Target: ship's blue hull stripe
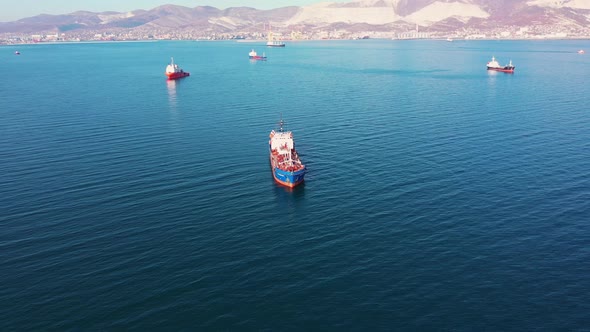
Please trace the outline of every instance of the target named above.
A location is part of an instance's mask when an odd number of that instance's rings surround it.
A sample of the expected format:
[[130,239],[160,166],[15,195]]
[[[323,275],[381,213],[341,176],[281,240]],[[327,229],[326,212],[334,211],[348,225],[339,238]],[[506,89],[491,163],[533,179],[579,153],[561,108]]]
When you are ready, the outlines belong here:
[[276,168],[272,170],[275,180],[280,183],[288,186],[292,186],[296,185],[300,183],[304,180],[305,169],[299,171],[293,172],[286,171]]

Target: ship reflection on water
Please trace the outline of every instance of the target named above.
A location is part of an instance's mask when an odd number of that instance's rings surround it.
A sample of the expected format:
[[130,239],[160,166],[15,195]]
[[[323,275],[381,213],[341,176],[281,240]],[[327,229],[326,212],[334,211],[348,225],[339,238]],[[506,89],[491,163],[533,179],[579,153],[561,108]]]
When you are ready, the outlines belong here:
[[271,175],[268,182],[272,183],[274,191],[274,202],[281,210],[286,212],[285,215],[286,219],[284,220],[291,222],[297,221],[295,216],[297,215],[297,211],[301,209],[305,204],[305,181],[299,185],[295,187],[289,187],[276,183]]
[[277,192],[288,193],[294,193],[298,195],[304,195],[305,181],[302,182],[302,183],[294,187],[290,187],[274,183],[275,189]]
[[175,109],[177,104],[177,94],[176,87],[177,81],[175,80],[167,80],[168,99],[170,107]]

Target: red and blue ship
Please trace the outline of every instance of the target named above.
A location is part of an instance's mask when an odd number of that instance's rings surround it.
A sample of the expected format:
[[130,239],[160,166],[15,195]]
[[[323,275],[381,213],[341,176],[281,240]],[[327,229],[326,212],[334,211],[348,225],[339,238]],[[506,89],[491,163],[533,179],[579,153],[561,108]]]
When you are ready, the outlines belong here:
[[285,131],[283,130],[284,123],[282,119],[279,123],[279,127],[278,131],[272,130],[269,136],[269,142],[270,162],[273,176],[276,182],[282,185],[292,188],[302,183],[304,179],[306,168],[302,163],[296,150],[294,144],[293,135],[291,131]]
[[487,70],[498,71],[508,73],[514,73],[515,69],[515,66],[513,65],[511,59],[508,65],[500,65],[498,61],[497,61],[495,57],[492,57],[492,60],[487,63]]
[[249,53],[249,59],[252,60],[257,60],[266,61],[267,58],[265,54],[263,52],[263,55],[258,55],[256,51],[253,48]]

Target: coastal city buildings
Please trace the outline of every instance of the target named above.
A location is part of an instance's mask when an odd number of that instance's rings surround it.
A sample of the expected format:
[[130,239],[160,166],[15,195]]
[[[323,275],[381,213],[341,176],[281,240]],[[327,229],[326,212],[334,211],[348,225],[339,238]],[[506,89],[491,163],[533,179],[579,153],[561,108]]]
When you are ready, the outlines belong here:
[[[420,29],[400,31],[363,31],[351,32],[345,29],[336,29],[326,30],[322,29],[304,30],[278,29],[272,33],[282,40],[312,40],[335,39],[365,39],[369,38],[388,39],[451,39],[455,40],[492,39],[585,39],[590,38],[590,27],[576,28],[554,25],[529,26],[510,26],[484,30],[468,28],[448,32],[424,30]],[[266,40],[266,34],[258,31],[242,31],[222,33],[195,29],[153,29],[142,28],[138,29],[78,30],[63,32],[56,31],[29,33],[0,33],[0,44],[32,44],[36,43],[112,41],[183,40]]]

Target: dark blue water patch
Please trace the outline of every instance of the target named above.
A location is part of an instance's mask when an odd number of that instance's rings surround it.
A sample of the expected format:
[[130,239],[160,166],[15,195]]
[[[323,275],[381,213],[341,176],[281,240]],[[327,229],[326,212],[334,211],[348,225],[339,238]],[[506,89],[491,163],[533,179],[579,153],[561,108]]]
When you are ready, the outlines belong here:
[[[0,311],[0,326],[2,330],[157,329],[194,330],[276,329],[467,330],[584,330],[588,325],[588,221],[590,208],[589,146],[585,58],[569,51],[582,48],[578,41],[458,41],[452,42],[371,40],[290,43],[285,49],[267,49],[245,42],[171,42],[46,45],[21,46],[21,56],[0,61],[0,70],[13,80],[0,80],[0,270],[0,301],[11,304]],[[291,190],[273,182],[268,159],[268,135],[282,115],[308,170],[304,184]],[[517,65],[515,74],[486,72],[485,63],[493,56]],[[163,72],[171,57],[192,76],[167,82]],[[266,63],[251,63],[246,56],[253,46],[270,57]]]

